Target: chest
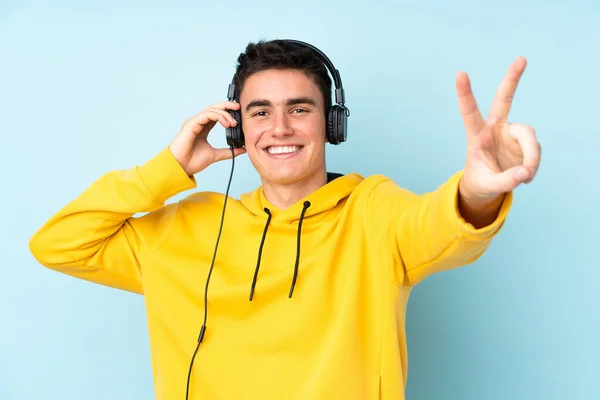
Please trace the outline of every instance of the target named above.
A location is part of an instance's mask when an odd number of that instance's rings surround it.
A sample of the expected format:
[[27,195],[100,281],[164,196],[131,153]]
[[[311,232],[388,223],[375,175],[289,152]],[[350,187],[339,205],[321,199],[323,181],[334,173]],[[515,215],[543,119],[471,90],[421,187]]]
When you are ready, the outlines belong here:
[[[216,253],[217,231],[215,221],[208,223],[181,222],[155,251],[145,268],[144,277],[145,296],[156,316],[185,330],[188,318],[198,322],[203,317],[206,300],[212,321],[232,327],[244,320],[244,326],[250,325],[277,329],[273,321],[288,332],[308,326],[317,319],[331,320],[342,308],[354,305],[360,310],[365,307],[359,300],[377,288],[382,276],[377,254],[373,253],[368,236],[359,222],[339,219],[304,222],[299,235],[298,223],[271,222],[265,232],[266,218],[240,221],[226,220]],[[293,296],[288,297],[294,282]],[[252,302],[249,295],[254,284]]]

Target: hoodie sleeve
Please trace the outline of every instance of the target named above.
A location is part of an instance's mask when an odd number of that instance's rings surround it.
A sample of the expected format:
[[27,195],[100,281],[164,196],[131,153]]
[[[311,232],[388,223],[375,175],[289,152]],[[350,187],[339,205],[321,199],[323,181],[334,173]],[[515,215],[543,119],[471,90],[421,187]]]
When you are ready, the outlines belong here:
[[392,247],[397,260],[397,267],[392,273],[398,283],[406,285],[416,285],[432,274],[472,263],[481,257],[503,225],[512,203],[513,192],[507,193],[495,221],[485,227],[478,229],[464,220],[460,214],[458,204],[458,188],[463,172],[459,171],[434,191],[421,195],[417,195],[398,186],[387,178],[378,183],[371,193],[369,200],[369,209],[376,214],[371,217],[375,221],[370,227],[377,229],[376,233],[383,236],[387,248]]
[[[176,204],[162,207],[167,199],[180,192],[195,187],[195,178],[187,176],[167,146],[160,153],[143,165],[127,170],[109,172],[96,181],[79,196],[50,218],[30,239],[29,248],[36,260],[45,267],[76,277],[93,282],[137,293],[143,293],[141,278],[144,259],[166,233],[176,211]],[[137,213],[148,213],[140,217],[133,217]]]

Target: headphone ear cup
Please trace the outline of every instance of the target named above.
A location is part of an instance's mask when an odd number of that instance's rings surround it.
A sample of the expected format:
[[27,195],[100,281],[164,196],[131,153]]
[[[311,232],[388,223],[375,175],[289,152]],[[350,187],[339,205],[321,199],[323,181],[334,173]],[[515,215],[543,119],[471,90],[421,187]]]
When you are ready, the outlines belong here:
[[245,144],[245,139],[243,133],[242,126],[241,115],[240,111],[236,110],[227,110],[233,117],[237,122],[236,126],[232,127],[226,128],[226,136],[227,144],[236,148],[242,148]]
[[326,129],[327,141],[331,144],[336,144],[335,142],[334,127],[334,108],[332,107],[331,106],[328,112]]
[[346,141],[347,135],[347,118],[346,114],[345,109],[337,105],[333,105],[330,109],[328,113],[327,134],[327,138],[329,143],[336,145]]

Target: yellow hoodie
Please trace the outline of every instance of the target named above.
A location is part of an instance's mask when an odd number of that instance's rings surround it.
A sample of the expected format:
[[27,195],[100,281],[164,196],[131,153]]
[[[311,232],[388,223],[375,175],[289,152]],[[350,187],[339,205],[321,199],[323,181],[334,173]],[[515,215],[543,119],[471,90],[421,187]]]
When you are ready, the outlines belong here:
[[[190,383],[190,399],[364,400],[379,399],[403,399],[407,373],[405,314],[411,287],[433,273],[471,263],[483,253],[501,227],[512,202],[512,193],[507,194],[496,222],[484,228],[475,229],[460,217],[456,203],[461,171],[457,173],[435,191],[419,196],[403,189],[381,174],[365,178],[355,173],[338,177],[286,210],[279,210],[265,198],[262,188],[228,201],[220,242],[208,289],[206,333],[196,355]],[[204,319],[205,287],[221,220],[224,194],[197,192],[176,203],[165,204],[171,196],[196,186],[195,178],[187,176],[167,147],[141,167],[107,173],[48,221],[30,240],[30,250],[42,265],[82,279],[145,295],[156,398],[160,400],[184,400],[189,367]],[[250,302],[250,290],[256,275],[255,288]],[[291,298],[290,291],[295,275],[296,281]]]

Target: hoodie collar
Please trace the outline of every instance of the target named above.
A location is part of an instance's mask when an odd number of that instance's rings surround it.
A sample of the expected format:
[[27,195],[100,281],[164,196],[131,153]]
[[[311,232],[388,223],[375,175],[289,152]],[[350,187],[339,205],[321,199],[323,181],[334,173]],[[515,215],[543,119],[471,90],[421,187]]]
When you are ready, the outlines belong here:
[[354,173],[345,175],[334,173],[328,173],[328,182],[324,185],[310,194],[301,199],[286,209],[282,210],[273,205],[265,196],[262,185],[253,191],[240,196],[240,201],[243,206],[254,215],[266,219],[265,208],[269,209],[271,213],[272,222],[289,223],[289,224],[298,223],[306,201],[310,202],[310,207],[304,211],[304,218],[308,218],[328,211],[334,208],[341,201],[350,195],[355,188],[364,178],[360,174]]
[[328,182],[323,186],[285,210],[280,210],[266,199],[262,186],[249,193],[242,195],[239,201],[255,216],[266,219],[260,244],[258,250],[256,267],[250,289],[249,300],[253,300],[254,295],[258,280],[262,254],[264,249],[269,227],[272,221],[290,224],[297,224],[297,235],[296,256],[291,284],[288,297],[291,298],[298,279],[301,250],[302,225],[305,220],[310,221],[310,217],[320,214],[324,214],[350,195],[356,186],[363,180],[362,176],[354,173],[347,175],[328,173]]

